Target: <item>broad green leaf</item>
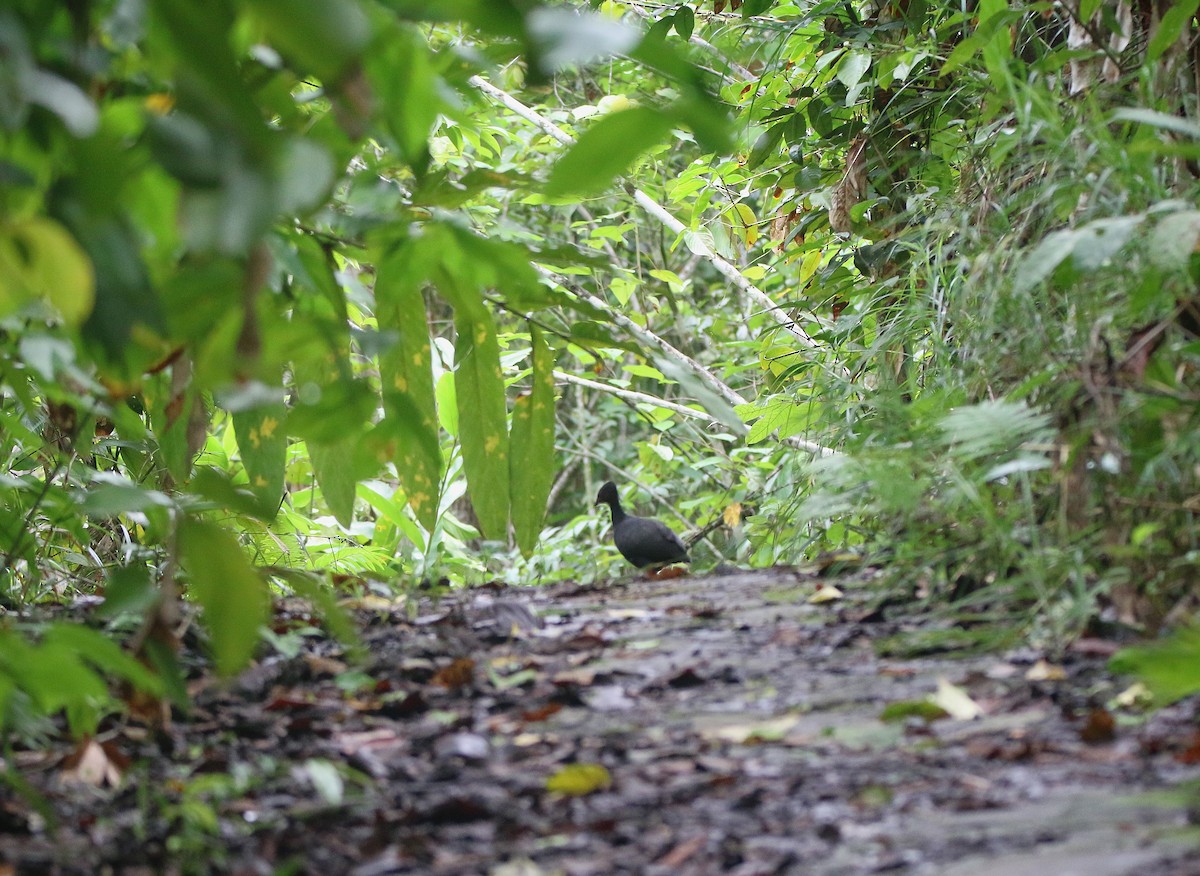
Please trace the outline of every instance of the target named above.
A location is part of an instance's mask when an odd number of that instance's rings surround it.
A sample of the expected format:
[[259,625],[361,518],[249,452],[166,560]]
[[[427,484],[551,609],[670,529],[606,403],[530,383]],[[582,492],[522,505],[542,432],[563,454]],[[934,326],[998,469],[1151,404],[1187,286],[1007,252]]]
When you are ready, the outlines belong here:
[[1136,675],[1148,686],[1157,705],[1166,705],[1200,691],[1200,627],[1193,624],[1179,629],[1164,640],[1145,645],[1123,649],[1112,658],[1109,665],[1110,671]]
[[870,53],[856,49],[844,55],[837,69],[836,78],[844,84],[848,93],[846,100],[847,106],[852,105],[857,94],[860,89],[860,84],[871,63]]
[[236,538],[228,531],[212,523],[184,516],[179,523],[178,536],[181,558],[188,575],[189,593],[202,607],[218,672],[225,676],[234,675],[248,664],[258,643],[260,627],[268,621],[270,610],[270,595],[267,586],[250,564]]
[[397,25],[388,30],[379,44],[365,58],[366,72],[377,94],[384,121],[401,157],[412,166],[424,164],[428,157],[428,140],[431,129],[444,106],[439,91],[439,83],[428,45],[413,27]]
[[1185,27],[1189,25],[1200,4],[1197,0],[1174,0],[1163,14],[1158,26],[1146,48],[1146,59],[1149,64],[1155,62],[1173,45],[1179,40]]
[[1070,256],[1078,236],[1079,232],[1073,229],[1065,229],[1048,234],[1036,247],[1023,257],[1018,265],[1013,282],[1014,289],[1018,292],[1023,292],[1033,287],[1052,274],[1061,263]]
[[59,646],[73,651],[81,656],[85,662],[106,673],[129,682],[140,690],[156,695],[164,693],[162,680],[149,670],[131,654],[123,649],[112,639],[100,632],[78,624],[56,623],[47,630],[43,638],[43,645],[47,647]]
[[685,40],[689,40],[693,34],[695,22],[695,16],[691,6],[685,3],[677,9],[671,20],[672,25],[679,36]]
[[278,193],[276,208],[281,212],[289,214],[303,214],[322,204],[326,199],[334,179],[335,170],[332,157],[324,148],[308,139],[291,138],[282,151],[276,182]]
[[376,449],[377,462],[394,461],[401,485],[417,518],[427,530],[432,530],[436,522],[440,499],[442,460],[437,430],[424,424],[410,396],[398,393],[384,393],[384,405],[387,415],[367,436],[368,444]]
[[513,410],[510,451],[510,483],[513,526],[518,547],[526,557],[531,556],[541,533],[547,502],[557,468],[554,443],[555,435],[555,388],[553,372],[554,357],[539,328],[531,322],[530,331],[532,347],[532,390],[517,397]]
[[51,303],[69,325],[78,326],[91,314],[95,300],[95,277],[91,261],[77,242],[59,223],[47,218],[35,218],[22,222],[0,227],[0,317],[9,315],[36,297],[42,297]]
[[104,587],[104,602],[97,611],[100,616],[106,618],[114,618],[123,613],[142,614],[156,604],[160,596],[159,588],[151,581],[149,569],[144,565],[132,564],[128,566],[115,566],[109,570]]
[[353,508],[357,484],[357,470],[356,459],[358,443],[356,436],[334,443],[309,443],[308,449],[314,472],[326,504],[340,524],[347,527],[353,522]]
[[247,6],[264,27],[271,43],[302,72],[310,71],[328,84],[345,74],[372,38],[369,22],[361,6],[353,0],[309,0],[299,5],[287,0],[249,0]]
[[102,712],[111,706],[112,698],[104,679],[88,666],[76,650],[65,643],[44,643],[34,648],[16,640],[14,635],[0,650],[0,660],[9,664],[8,669],[17,678],[18,684],[38,705],[42,712],[49,714],[64,710],[73,735],[78,738],[94,732]]
[[505,392],[499,361],[499,346],[492,317],[485,310],[483,319],[456,318],[456,389],[463,464],[472,503],[482,531],[489,538],[504,539],[507,528],[510,490]]
[[289,410],[286,432],[314,443],[337,443],[349,433],[358,431],[372,416],[378,404],[378,396],[364,379],[339,378],[323,385],[314,381],[301,379],[300,373],[306,370],[299,361],[296,368],[299,402]]
[[577,142],[553,167],[545,189],[548,197],[593,195],[601,193],[610,187],[614,178],[626,171],[636,158],[660,142],[671,131],[672,120],[661,111],[644,107],[634,108],[604,116],[581,135]]
[[147,489],[129,481],[120,482],[115,480],[90,487],[83,496],[79,506],[81,513],[98,517],[108,517],[131,512],[143,512],[155,507],[170,507],[173,503],[168,496],[160,491]]
[[376,316],[380,330],[393,334],[396,343],[378,356],[385,414],[407,428],[397,430],[396,464],[400,481],[418,518],[428,531],[433,529],[437,515],[441,474],[441,457],[437,447],[438,423],[433,379],[431,346],[422,287],[426,277],[419,264],[421,241],[410,241],[387,256],[378,267],[375,288],[377,307]]
[[250,488],[260,500],[264,508],[277,508],[283,496],[288,441],[284,425],[286,410],[282,402],[234,412],[232,418],[241,459],[249,477]]
[[540,6],[532,9],[527,15],[526,26],[541,63],[542,72],[552,74],[567,66],[587,64],[606,57],[627,52],[639,42],[641,34],[637,28],[603,15],[556,6]]

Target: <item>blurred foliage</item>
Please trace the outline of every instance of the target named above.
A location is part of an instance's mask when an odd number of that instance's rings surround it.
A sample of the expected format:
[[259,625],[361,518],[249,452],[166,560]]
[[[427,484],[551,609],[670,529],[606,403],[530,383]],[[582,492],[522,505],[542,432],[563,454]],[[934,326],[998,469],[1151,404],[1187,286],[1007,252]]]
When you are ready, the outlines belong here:
[[[636,508],[705,533],[693,552],[698,565],[792,563],[829,550],[867,550],[893,573],[885,590],[966,631],[993,623],[1048,649],[1108,622],[1150,633],[1194,610],[1196,563],[1199,212],[1193,18],[1115,2],[970,4],[802,2],[693,3],[333,2],[106,0],[67,4],[16,0],[0,16],[0,535],[0,601],[6,609],[102,593],[112,638],[140,625],[133,651],[169,679],[171,656],[148,646],[161,637],[177,587],[203,609],[216,667],[231,674],[253,657],[272,592],[302,592],[337,621],[335,594],[402,595],[420,582],[602,580],[622,568],[592,504],[599,483],[615,478]],[[106,675],[174,696],[116,661],[89,662],[48,630],[0,629],[0,695],[10,727],[20,711],[65,712],[76,733],[88,733],[108,707],[97,680]],[[16,667],[29,647],[50,653],[79,683],[56,701]]]

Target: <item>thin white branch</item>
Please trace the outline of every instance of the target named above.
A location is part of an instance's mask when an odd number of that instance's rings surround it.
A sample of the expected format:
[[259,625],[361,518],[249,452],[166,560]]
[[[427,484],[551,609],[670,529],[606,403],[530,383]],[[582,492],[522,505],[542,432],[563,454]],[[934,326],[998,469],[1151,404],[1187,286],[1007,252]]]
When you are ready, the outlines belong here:
[[745,404],[747,400],[698,362],[665,340],[611,307],[607,302],[576,287],[565,279],[540,266],[534,266],[540,274],[594,307],[603,310],[615,323],[644,344],[655,348],[667,358],[687,369],[732,406]]
[[617,396],[636,403],[642,403],[673,411],[682,415],[703,420],[711,424],[717,424],[721,422],[705,412],[647,394],[610,385],[557,370],[553,372],[556,379],[586,387],[598,391]]
[[[819,350],[823,347],[799,326],[798,322],[761,290],[741,274],[738,268],[706,247],[700,254],[736,287],[753,300],[781,327],[792,334],[803,346],[811,350]],[[574,138],[551,121],[507,93],[476,75],[469,78],[468,82],[492,97],[563,144],[569,146],[575,143]],[[690,230],[646,193],[629,183],[624,183],[625,190],[649,213],[667,228],[679,236]],[[820,320],[812,314],[804,313],[803,317],[819,324]]]

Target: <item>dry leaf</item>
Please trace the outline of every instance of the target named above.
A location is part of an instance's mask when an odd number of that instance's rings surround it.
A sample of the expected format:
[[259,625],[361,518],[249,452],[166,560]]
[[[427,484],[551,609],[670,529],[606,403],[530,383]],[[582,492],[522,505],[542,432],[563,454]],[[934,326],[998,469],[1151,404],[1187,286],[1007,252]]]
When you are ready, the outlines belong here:
[[842,599],[844,596],[843,592],[835,586],[823,583],[818,583],[816,592],[806,600],[810,604],[824,604]]
[[929,701],[943,709],[949,716],[957,720],[972,720],[982,715],[983,710],[963,689],[951,683],[944,678],[939,677],[937,691],[929,697]]
[[77,750],[65,761],[62,776],[63,782],[89,785],[95,787],[109,787],[116,788],[120,786],[123,768],[128,765],[128,761],[118,755],[115,749],[110,749],[93,739],[89,739],[82,742]]
[[461,688],[471,683],[474,675],[475,661],[469,658],[460,658],[437,671],[432,680],[436,684],[451,689]]
[[1089,714],[1080,732],[1081,741],[1091,744],[1101,744],[1112,742],[1116,735],[1116,724],[1112,714],[1102,708],[1095,708]]
[[1029,681],[1060,681],[1067,679],[1067,674],[1064,668],[1058,665],[1051,664],[1044,659],[1039,659],[1025,674],[1025,679]]

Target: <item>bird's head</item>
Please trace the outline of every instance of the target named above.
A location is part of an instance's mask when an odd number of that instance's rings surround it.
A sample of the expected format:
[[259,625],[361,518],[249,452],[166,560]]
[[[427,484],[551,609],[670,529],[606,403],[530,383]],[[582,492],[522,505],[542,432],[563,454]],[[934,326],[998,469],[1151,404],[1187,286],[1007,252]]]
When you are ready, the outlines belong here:
[[610,481],[605,483],[600,489],[596,499],[595,505],[606,504],[612,505],[619,502],[619,497],[615,483]]

